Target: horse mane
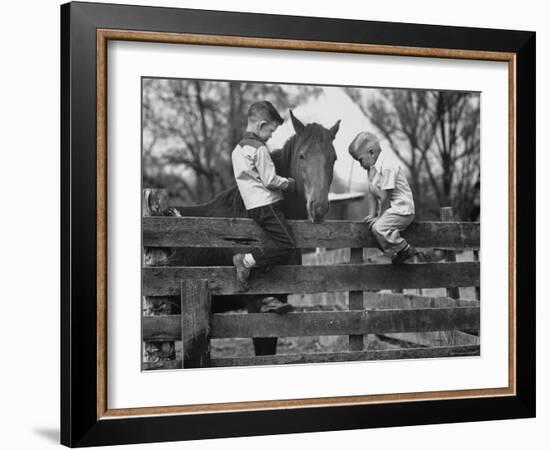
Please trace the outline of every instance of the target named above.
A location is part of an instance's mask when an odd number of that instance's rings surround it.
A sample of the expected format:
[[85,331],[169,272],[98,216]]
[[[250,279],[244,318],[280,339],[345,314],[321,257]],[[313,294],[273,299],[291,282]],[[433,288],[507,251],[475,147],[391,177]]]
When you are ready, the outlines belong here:
[[293,153],[294,146],[296,139],[296,135],[292,135],[285,143],[282,148],[274,150],[271,154],[272,159],[276,169],[277,174],[284,177],[288,177],[290,173],[291,157]]

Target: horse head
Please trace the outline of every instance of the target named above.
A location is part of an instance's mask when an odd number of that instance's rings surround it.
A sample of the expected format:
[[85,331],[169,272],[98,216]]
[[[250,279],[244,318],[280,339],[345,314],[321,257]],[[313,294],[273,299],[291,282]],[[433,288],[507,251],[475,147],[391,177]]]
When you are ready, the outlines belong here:
[[322,222],[329,209],[328,193],[333,177],[333,170],[336,159],[336,153],[333,145],[333,141],[340,126],[340,119],[329,130],[319,124],[313,123],[305,125],[290,112],[291,120],[296,134],[292,139],[292,152],[290,156],[289,175],[296,180],[296,188],[298,195],[305,200],[308,217],[313,223]]

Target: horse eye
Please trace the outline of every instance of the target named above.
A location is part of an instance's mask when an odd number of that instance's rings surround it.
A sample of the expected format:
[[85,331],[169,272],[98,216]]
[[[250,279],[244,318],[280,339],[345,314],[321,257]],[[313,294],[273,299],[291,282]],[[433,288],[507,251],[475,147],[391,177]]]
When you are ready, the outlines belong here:
[[304,154],[300,154],[299,157],[300,159],[304,159],[304,157],[305,159]]

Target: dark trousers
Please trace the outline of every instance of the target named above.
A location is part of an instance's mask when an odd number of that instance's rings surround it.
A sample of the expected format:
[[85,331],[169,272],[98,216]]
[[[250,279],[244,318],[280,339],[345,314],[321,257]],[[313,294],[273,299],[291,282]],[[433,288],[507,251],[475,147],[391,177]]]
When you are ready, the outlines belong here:
[[284,213],[281,208],[281,201],[276,203],[255,208],[248,210],[248,214],[270,237],[276,243],[277,247],[263,248],[256,248],[252,250],[252,254],[256,262],[256,269],[261,272],[268,270],[274,265],[286,263],[296,247],[296,242],[293,233],[286,220]]

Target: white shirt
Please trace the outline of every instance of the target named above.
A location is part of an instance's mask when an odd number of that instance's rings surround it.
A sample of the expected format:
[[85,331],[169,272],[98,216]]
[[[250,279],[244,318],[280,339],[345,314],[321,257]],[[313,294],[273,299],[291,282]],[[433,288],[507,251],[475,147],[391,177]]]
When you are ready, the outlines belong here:
[[247,210],[274,203],[283,199],[282,191],[288,187],[288,179],[277,175],[275,171],[275,166],[271,158],[269,150],[265,144],[259,140],[251,133],[246,133],[242,140],[235,148],[232,153],[232,161],[234,174],[238,188]]
[[388,211],[403,215],[415,214],[415,209],[413,195],[406,177],[402,169],[399,164],[389,160],[389,158],[383,158],[384,152],[379,157],[374,167],[377,171],[372,183],[381,190],[390,190],[390,207]]

